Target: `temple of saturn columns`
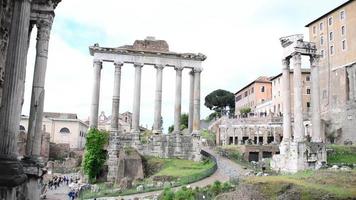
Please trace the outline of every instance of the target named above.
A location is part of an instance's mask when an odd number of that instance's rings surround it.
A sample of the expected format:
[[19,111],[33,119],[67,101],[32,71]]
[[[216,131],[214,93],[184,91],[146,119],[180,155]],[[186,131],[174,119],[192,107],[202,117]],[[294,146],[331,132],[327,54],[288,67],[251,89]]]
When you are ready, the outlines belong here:
[[[60,0],[18,0],[14,1],[0,0],[4,12],[0,13],[2,29],[5,33],[0,36],[1,46],[0,52],[1,58],[0,69],[5,71],[3,82],[0,86],[0,100],[1,100],[0,113],[0,199],[10,200],[35,199],[40,199],[42,188],[41,181],[42,177],[46,172],[43,161],[40,154],[41,148],[41,140],[43,132],[42,127],[42,119],[44,99],[44,88],[48,54],[48,47],[52,23],[55,15],[54,11]],[[24,95],[25,84],[26,64],[31,32],[36,24],[37,30],[36,53],[32,91],[29,123],[26,147],[26,152],[23,160],[18,160],[17,147],[17,136],[19,132],[20,119]]]
[[[100,85],[100,77],[103,62],[112,62],[115,68],[112,104],[112,115],[110,135],[110,142],[108,150],[109,157],[108,164],[109,171],[107,176],[108,181],[118,181],[118,162],[120,149],[127,146],[134,147],[141,155],[149,155],[161,157],[177,157],[196,160],[200,159],[200,143],[199,139],[200,123],[200,75],[202,71],[202,63],[206,58],[204,54],[182,53],[177,53],[169,51],[169,47],[166,41],[162,40],[157,40],[152,37],[148,37],[144,40],[136,40],[133,45],[127,45],[115,48],[100,47],[97,43],[93,46],[89,47],[90,53],[94,58],[94,71],[93,92],[90,117],[90,128],[97,128],[98,120]],[[154,135],[147,144],[141,144],[139,139],[140,135],[140,119],[141,85],[142,67],[151,67],[156,70],[156,77],[155,100],[153,117],[154,121],[153,128]],[[123,133],[119,126],[118,122],[120,99],[121,69],[125,64],[131,64],[135,68],[133,106],[132,111],[132,128],[130,133]],[[171,107],[174,115],[174,130],[172,134],[162,134],[161,119],[162,97],[162,80],[164,68],[166,70],[174,69],[176,73],[175,86],[175,105]],[[189,101],[189,125],[188,130],[190,134],[186,135],[181,134],[180,125],[182,90],[182,72],[185,70],[189,71],[190,92]]]
[[[282,77],[283,85],[283,106],[285,110],[283,116],[283,139],[280,145],[280,155],[274,155],[271,164],[272,169],[283,172],[295,172],[307,169],[315,169],[319,168],[326,163],[326,156],[325,137],[321,130],[321,125],[319,95],[319,55],[317,52],[316,45],[313,43],[303,41],[303,35],[292,35],[280,39],[284,52],[282,61],[283,65],[283,73]],[[312,124],[311,142],[306,141],[305,133],[303,124],[302,101],[302,90],[301,67],[301,56],[309,56],[311,68],[311,105],[312,109],[311,126]],[[294,67],[294,89],[294,111],[293,122],[292,124],[291,107],[291,92],[289,76],[290,68],[290,60],[292,60]]]

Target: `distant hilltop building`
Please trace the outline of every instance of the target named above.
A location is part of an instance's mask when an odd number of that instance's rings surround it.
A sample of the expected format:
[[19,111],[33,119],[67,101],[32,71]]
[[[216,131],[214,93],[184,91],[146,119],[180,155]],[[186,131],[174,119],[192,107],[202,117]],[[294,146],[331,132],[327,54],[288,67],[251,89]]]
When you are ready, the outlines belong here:
[[[119,116],[118,120],[120,129],[125,133],[129,133],[131,131],[132,125],[132,113],[127,111],[119,115]],[[111,123],[112,116],[106,116],[104,111],[102,111],[99,116],[98,121],[98,129],[103,130],[110,131]]]
[[[84,149],[86,140],[86,135],[88,128],[88,124],[78,119],[77,114],[71,113],[43,112],[43,132],[49,133],[50,137],[50,142],[58,144],[69,144],[71,149]],[[20,131],[27,133],[28,128],[29,116],[21,116],[20,127]]]
[[355,125],[356,123],[356,27],[355,23],[356,19],[356,1],[350,0],[319,17],[305,26],[309,29],[309,35],[310,41],[314,42],[321,55],[319,75],[320,79],[321,112],[322,118],[326,124],[326,135],[338,143],[342,143],[347,140],[356,141]]

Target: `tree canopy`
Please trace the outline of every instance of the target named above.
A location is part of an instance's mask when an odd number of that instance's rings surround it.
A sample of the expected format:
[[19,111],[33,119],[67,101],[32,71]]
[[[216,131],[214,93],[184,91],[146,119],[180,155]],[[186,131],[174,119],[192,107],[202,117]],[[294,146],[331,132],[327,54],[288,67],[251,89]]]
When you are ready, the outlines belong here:
[[[211,110],[213,110],[219,114],[219,116],[220,116],[227,113],[227,111],[229,111],[230,114],[234,113],[235,105],[235,98],[234,94],[228,91],[220,89],[219,89],[212,92],[205,97],[205,104],[203,104]],[[230,108],[228,110],[226,108]]]

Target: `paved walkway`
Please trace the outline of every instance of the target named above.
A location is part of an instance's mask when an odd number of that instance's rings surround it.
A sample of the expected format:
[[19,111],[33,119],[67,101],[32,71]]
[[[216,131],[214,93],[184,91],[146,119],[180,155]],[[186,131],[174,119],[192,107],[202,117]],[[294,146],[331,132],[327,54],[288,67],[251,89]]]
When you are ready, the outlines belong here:
[[55,190],[47,190],[46,196],[48,200],[65,200],[69,199],[68,195],[67,195],[69,192],[69,187],[66,185],[62,185],[64,186],[61,186]]

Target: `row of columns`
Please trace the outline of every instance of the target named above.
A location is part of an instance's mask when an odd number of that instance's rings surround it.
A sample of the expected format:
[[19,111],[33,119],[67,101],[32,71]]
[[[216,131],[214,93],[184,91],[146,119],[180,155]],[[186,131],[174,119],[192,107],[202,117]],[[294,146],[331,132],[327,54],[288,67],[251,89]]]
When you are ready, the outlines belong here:
[[[189,120],[188,129],[190,133],[197,133],[200,129],[200,78],[201,68],[194,68],[189,74],[190,78],[189,105]],[[133,110],[132,115],[132,127],[131,132],[137,135],[140,131],[139,127],[140,119],[141,86],[141,78],[143,63],[134,63],[135,72],[134,85]],[[153,132],[157,134],[162,133],[161,127],[162,93],[163,70],[165,65],[157,64],[159,65],[155,65],[156,73],[155,106],[154,104],[154,117]],[[90,128],[97,128],[98,124],[99,98],[100,94],[100,81],[102,65],[102,61],[94,60],[94,76],[90,121]],[[123,63],[114,62],[115,68],[114,87],[112,107],[112,111],[111,132],[118,132],[119,128],[118,120],[119,114],[120,93],[121,71]],[[182,72],[184,68],[175,66],[176,73],[175,96],[174,119],[174,132],[179,134],[180,130],[181,103],[182,95]]]
[[[235,144],[235,137],[238,137],[239,139],[239,144],[243,143],[242,142],[242,139],[246,134],[243,133],[243,130],[247,128],[245,127],[239,127],[241,134],[236,134],[236,129],[239,129],[237,128],[233,128],[233,144]],[[250,140],[251,138],[253,141],[253,137],[257,137],[257,144],[261,143],[260,142],[259,138],[261,134],[260,133],[260,127],[255,127],[254,130],[255,130],[255,134],[251,134],[251,132],[248,136]],[[273,138],[273,142],[276,143],[277,141],[276,127],[269,127],[271,134],[272,132]],[[262,134],[263,139],[263,143],[264,145],[267,144],[267,140],[268,134],[266,133],[264,134]],[[225,139],[227,142],[229,137],[227,130],[228,132],[228,128],[225,128]]]
[[[294,68],[293,76],[294,94],[294,129],[293,133],[294,138],[294,142],[301,142],[305,141],[305,132],[303,122],[303,101],[302,84],[301,61],[301,53],[295,53],[290,57],[288,57],[282,60],[283,68],[282,76],[283,86],[282,90],[283,94],[283,106],[284,110],[283,117],[283,142],[290,142],[292,137],[291,109],[291,100],[290,77],[290,59],[293,58]],[[321,127],[319,91],[319,65],[318,67],[319,57],[316,55],[310,55],[311,73],[311,83],[312,87],[311,92],[312,116],[312,142],[322,142],[323,139],[321,131]]]

